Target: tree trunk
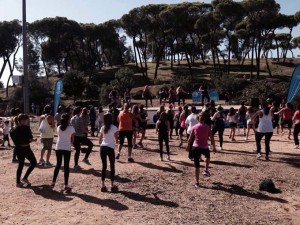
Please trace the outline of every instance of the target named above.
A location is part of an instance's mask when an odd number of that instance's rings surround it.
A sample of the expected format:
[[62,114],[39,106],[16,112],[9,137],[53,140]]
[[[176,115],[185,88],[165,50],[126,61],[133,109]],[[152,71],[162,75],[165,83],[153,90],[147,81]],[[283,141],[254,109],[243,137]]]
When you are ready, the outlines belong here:
[[133,37],[133,46],[135,58],[135,62],[137,71],[139,71],[138,61],[136,52],[136,48],[135,37]]
[[227,74],[231,73],[230,72],[231,58],[231,38],[229,34],[228,35],[228,60],[227,64],[228,62],[227,67]]
[[264,55],[266,63],[267,68],[269,75],[269,77],[272,77],[272,73],[268,62],[268,51],[265,51],[263,55]]
[[255,40],[253,36],[252,44],[252,48],[251,52],[252,50],[251,57],[251,61],[250,76],[250,81],[252,81],[253,77],[253,72],[254,58],[254,40]]

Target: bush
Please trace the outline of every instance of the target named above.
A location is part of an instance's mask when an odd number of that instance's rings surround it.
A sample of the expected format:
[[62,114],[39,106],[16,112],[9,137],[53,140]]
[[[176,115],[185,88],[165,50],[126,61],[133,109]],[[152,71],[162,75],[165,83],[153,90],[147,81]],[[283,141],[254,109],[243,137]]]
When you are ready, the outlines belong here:
[[179,86],[181,86],[185,91],[189,92],[193,91],[194,88],[192,84],[192,80],[191,76],[186,76],[180,75],[182,76],[178,75],[180,76],[175,76],[172,80],[170,85],[176,88]]
[[85,95],[86,93],[86,98],[92,100],[99,100],[99,98],[100,92],[99,87],[94,84],[88,84],[88,86],[86,88]]
[[83,74],[73,70],[74,71],[69,71],[66,73],[65,74],[63,78],[64,86],[63,90],[67,97],[73,97],[75,103],[76,98],[82,96],[83,92],[84,91],[86,87],[86,83],[83,77]]
[[100,89],[100,98],[99,96],[100,105],[104,106],[109,104],[110,102],[110,101],[108,96],[111,91],[114,88],[110,85],[104,84],[103,83]]
[[133,78],[134,74],[133,70],[129,69],[131,68],[124,67],[122,68],[120,68],[115,74],[115,80],[112,81],[111,84],[113,86],[120,92],[118,93],[125,93],[127,87],[128,88],[130,89],[133,88],[134,84]]

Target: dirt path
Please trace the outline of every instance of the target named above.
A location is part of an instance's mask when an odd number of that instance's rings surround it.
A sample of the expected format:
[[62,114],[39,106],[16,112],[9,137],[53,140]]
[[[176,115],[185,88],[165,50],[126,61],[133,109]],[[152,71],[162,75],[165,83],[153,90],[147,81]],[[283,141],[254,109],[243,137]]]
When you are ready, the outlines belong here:
[[[144,149],[134,150],[135,163],[130,164],[126,162],[125,150],[116,165],[117,182],[120,189],[119,193],[100,193],[100,175],[101,163],[99,157],[99,147],[95,138],[96,146],[91,156],[92,166],[82,165],[84,170],[76,173],[72,170],[70,176],[70,182],[74,189],[72,194],[61,193],[63,178],[63,172],[59,174],[57,187],[52,191],[50,185],[54,168],[36,168],[29,179],[33,184],[31,188],[21,189],[15,187],[15,175],[17,164],[11,164],[12,150],[0,150],[0,194],[1,198],[0,213],[0,224],[129,224],[165,224],[290,224],[300,225],[300,182],[299,178],[300,160],[300,150],[293,149],[293,143],[285,137],[274,135],[271,147],[272,151],[270,163],[263,160],[256,160],[254,150],[255,144],[253,135],[247,144],[242,136],[238,136],[235,143],[225,142],[223,151],[212,155],[211,170],[212,177],[201,177],[201,189],[193,189],[192,184],[194,171],[192,162],[187,159],[187,155],[183,148],[177,148],[178,140],[171,140],[171,161],[160,162],[156,138],[153,130],[148,130],[147,138]],[[276,185],[283,193],[273,194],[257,191],[260,180],[268,177],[272,178]],[[38,160],[41,143],[32,147]],[[228,142],[228,129],[225,138]],[[53,154],[52,162],[56,161]]]

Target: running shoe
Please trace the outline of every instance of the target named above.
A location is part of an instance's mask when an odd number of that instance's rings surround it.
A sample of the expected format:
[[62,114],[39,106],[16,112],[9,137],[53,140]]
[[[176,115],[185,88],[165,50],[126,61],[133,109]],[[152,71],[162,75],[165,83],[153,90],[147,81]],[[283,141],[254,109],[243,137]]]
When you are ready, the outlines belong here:
[[138,147],[138,145],[136,143],[133,148],[133,149],[137,149]]
[[25,185],[22,183],[18,183],[17,182],[16,187],[21,188]]
[[170,160],[170,155],[169,156],[168,154],[167,159]]
[[262,157],[261,153],[257,153],[257,159],[258,159]]
[[134,159],[132,157],[128,157],[128,162],[134,162]]
[[40,166],[44,166],[45,165],[45,161],[42,159],[40,159],[39,164]]
[[116,159],[119,159],[120,157],[120,153],[118,153],[116,157]]
[[161,156],[160,161],[163,161],[163,158]]
[[81,161],[88,165],[92,165],[91,164],[88,159],[84,159]]
[[209,177],[211,176],[208,170],[206,170],[202,172],[203,175]]
[[114,185],[111,187],[111,191],[112,193],[116,193],[118,190],[118,186]]
[[196,188],[200,188],[200,184],[197,182],[192,185]]
[[74,168],[74,170],[78,171],[76,170],[81,170],[81,167],[79,165],[75,165]]
[[24,178],[23,177],[22,182],[28,186],[32,184],[28,181],[29,180]]
[[270,161],[269,157],[267,155],[265,159],[267,160],[265,161]]
[[18,163],[18,160],[17,159],[13,159],[12,162],[13,163]]
[[101,192],[107,192],[107,190],[106,186],[102,186],[104,187],[101,187]]
[[299,145],[295,145],[294,149],[295,147],[295,149],[299,149]]
[[52,163],[48,161],[49,162],[47,162],[43,165],[51,167],[54,165]]

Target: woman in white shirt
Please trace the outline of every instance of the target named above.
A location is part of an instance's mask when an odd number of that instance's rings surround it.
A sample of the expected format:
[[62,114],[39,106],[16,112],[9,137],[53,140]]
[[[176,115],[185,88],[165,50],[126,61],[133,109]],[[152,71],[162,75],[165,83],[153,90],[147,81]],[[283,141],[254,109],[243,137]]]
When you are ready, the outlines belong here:
[[56,150],[56,155],[57,161],[56,166],[55,168],[52,182],[51,187],[54,188],[58,174],[62,164],[62,158],[64,158],[64,190],[67,191],[71,191],[71,189],[68,185],[69,175],[69,167],[71,152],[71,146],[74,140],[75,129],[71,126],[69,125],[70,123],[70,116],[67,114],[63,114],[61,117],[61,124],[57,129],[57,133],[58,137],[55,150]]
[[236,141],[235,138],[235,133],[237,125],[237,113],[236,113],[234,108],[232,106],[229,110],[229,112],[227,116],[227,121],[229,122],[229,126],[231,129],[229,138],[232,138],[232,141]]
[[112,116],[110,113],[106,114],[105,114],[103,119],[105,124],[101,127],[100,134],[99,142],[100,146],[100,155],[102,163],[102,183],[101,192],[106,192],[107,190],[105,183],[107,164],[107,158],[108,156],[110,162],[111,176],[111,191],[114,192],[118,191],[118,186],[114,185],[115,173],[115,151],[114,153],[115,144],[118,144],[118,128],[112,124]]

